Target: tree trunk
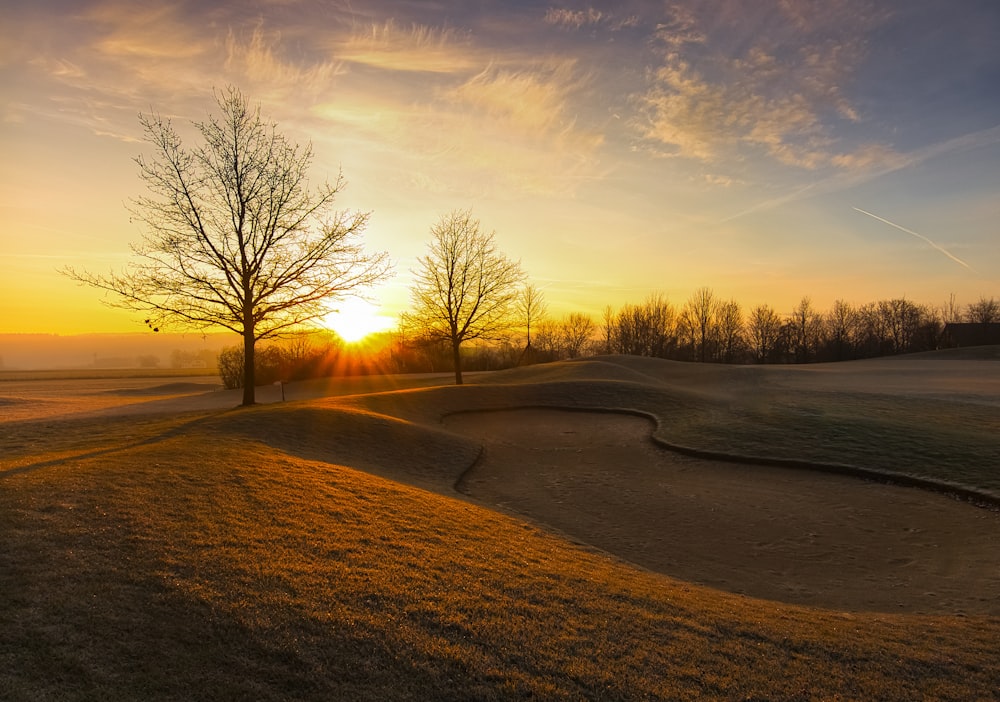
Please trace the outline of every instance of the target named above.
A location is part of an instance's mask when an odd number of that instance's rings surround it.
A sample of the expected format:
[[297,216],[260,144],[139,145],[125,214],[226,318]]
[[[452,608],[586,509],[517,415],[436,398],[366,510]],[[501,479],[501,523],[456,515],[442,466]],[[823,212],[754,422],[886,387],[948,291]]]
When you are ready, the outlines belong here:
[[460,351],[460,341],[456,340],[452,340],[453,354],[453,361],[456,385],[463,385]]
[[251,320],[249,325],[244,325],[244,372],[243,395],[242,406],[249,406],[255,404],[255,344],[253,324]]

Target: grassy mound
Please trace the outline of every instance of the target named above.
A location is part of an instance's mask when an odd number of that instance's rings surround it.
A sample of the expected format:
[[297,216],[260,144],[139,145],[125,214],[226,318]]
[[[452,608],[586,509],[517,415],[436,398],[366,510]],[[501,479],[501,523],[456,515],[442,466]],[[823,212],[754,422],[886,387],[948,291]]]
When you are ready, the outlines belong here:
[[995,655],[1000,619],[848,614],[790,606],[720,593],[643,571],[519,521],[460,500],[448,488],[478,454],[478,445],[445,432],[439,422],[448,413],[520,406],[628,409],[657,416],[661,438],[696,446],[889,466],[953,477],[984,487],[996,486],[996,408],[955,401],[944,408],[908,395],[843,392],[814,386],[793,395],[755,370],[608,358],[493,374],[475,385],[399,390],[374,382],[362,394],[220,412],[7,423],[0,446],[0,699],[498,700],[531,697],[543,699],[978,699],[1000,688],[1000,666]]
[[448,491],[464,470],[476,460],[481,449],[480,444],[431,426],[417,424],[388,415],[337,406],[323,401],[312,402],[262,406],[225,413],[198,424],[197,433],[210,432],[219,443],[256,444],[300,458],[351,467],[395,480],[435,490]]
[[[560,363],[491,374],[474,385],[417,389],[401,393],[382,393],[344,398],[341,404],[432,425],[449,413],[517,407],[550,407],[636,411],[657,419],[657,438],[666,444],[720,455],[855,467],[865,471],[893,473],[981,492],[988,497],[1000,497],[1000,403],[995,396],[975,397],[962,390],[919,395],[909,389],[920,384],[926,372],[906,362],[890,363],[888,372],[873,373],[870,361],[803,368],[773,368],[706,365],[630,357],[609,357],[601,359]],[[1000,389],[1000,370],[990,362],[951,369],[946,362],[935,362],[944,384],[970,385],[991,382]]]
[[[1000,682],[994,647],[1000,626],[996,619],[846,615],[798,608],[722,594],[640,571],[491,511],[349,468],[302,458],[273,447],[275,415],[260,412],[230,421],[227,416],[133,448],[70,460],[5,479],[0,498],[0,592],[0,655],[4,696],[13,699],[434,699],[609,699],[766,698],[972,699]],[[323,455],[330,449],[322,439],[297,447],[297,453]]]

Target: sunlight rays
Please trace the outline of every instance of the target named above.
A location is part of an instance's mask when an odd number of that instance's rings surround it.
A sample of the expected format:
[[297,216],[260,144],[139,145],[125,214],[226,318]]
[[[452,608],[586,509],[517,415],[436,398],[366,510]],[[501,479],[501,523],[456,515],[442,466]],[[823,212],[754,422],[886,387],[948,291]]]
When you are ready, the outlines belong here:
[[356,343],[375,333],[385,331],[397,324],[394,320],[380,314],[377,306],[365,300],[354,298],[349,298],[337,304],[336,309],[325,316],[322,322],[324,326],[334,331],[347,343]]

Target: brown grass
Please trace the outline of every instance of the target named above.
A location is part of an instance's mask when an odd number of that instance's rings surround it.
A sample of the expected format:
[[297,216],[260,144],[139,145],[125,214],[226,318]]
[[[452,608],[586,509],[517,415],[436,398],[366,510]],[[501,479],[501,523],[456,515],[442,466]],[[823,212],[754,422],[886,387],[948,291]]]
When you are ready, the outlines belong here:
[[[475,457],[478,446],[443,432],[436,423],[444,412],[497,405],[670,402],[674,416],[703,408],[707,390],[655,382],[581,380],[575,368],[550,367],[548,382],[418,390],[168,417],[96,418],[0,426],[0,699],[227,699],[484,700],[519,699],[989,699],[1000,686],[999,618],[862,615],[796,607],[720,593],[643,571],[517,520],[457,499],[449,487]],[[875,455],[868,445],[856,455]]]

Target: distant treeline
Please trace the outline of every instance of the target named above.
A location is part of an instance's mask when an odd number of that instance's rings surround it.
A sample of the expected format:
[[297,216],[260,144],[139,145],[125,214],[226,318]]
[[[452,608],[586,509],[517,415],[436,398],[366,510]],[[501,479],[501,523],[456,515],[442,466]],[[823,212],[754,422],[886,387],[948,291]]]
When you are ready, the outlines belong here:
[[[858,306],[839,300],[826,312],[817,311],[806,296],[790,314],[782,315],[766,304],[744,310],[736,300],[721,300],[708,288],[700,288],[679,308],[657,293],[649,296],[644,302],[605,309],[600,324],[586,314],[573,313],[559,319],[532,320],[530,330],[515,324],[507,335],[462,350],[464,367],[469,371],[495,370],[599,354],[637,355],[685,361],[725,363],[801,363],[842,361],[940,349],[956,345],[946,333],[948,322],[989,325],[1000,324],[1000,301],[986,297],[961,309],[953,303],[938,309],[899,297]],[[335,334],[309,334],[260,346],[256,353],[256,377],[260,385],[318,377],[386,373],[447,372],[452,370],[451,347],[444,341],[423,339],[400,330],[378,336],[364,345],[346,345]],[[228,388],[241,387],[243,364],[242,347],[224,348],[218,359],[220,375]]]
[[[255,353],[255,376],[258,386],[323,377],[452,371],[452,358],[450,346],[442,340],[410,340],[397,333],[382,333],[363,344],[346,344],[333,334],[305,334],[278,340],[259,346]],[[468,348],[463,353],[463,362],[467,370],[496,370],[513,367],[525,362],[522,351],[506,341]],[[238,345],[224,348],[218,356],[219,373],[224,385],[231,389],[243,387],[244,349]]]
[[915,303],[904,298],[884,300],[857,306],[839,299],[826,313],[815,309],[807,296],[787,315],[781,315],[768,305],[759,305],[746,311],[734,300],[721,300],[708,288],[700,288],[679,309],[657,294],[650,296],[645,302],[605,311],[602,344],[605,352],[648,356],[689,361],[735,363],[801,363],[840,361],[933,350],[955,345],[946,334],[947,322],[966,322],[988,324],[1000,322],[1000,301],[983,298],[961,310],[952,303],[943,309]]

